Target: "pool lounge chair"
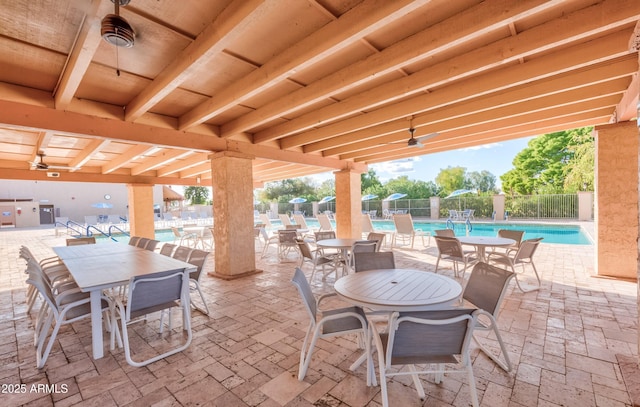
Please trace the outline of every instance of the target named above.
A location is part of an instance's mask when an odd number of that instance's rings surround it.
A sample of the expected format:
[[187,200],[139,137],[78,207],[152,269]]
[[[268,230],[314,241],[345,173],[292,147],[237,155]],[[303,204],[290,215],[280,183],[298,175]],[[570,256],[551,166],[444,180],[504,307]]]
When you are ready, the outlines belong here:
[[330,231],[334,230],[333,226],[329,218],[326,214],[317,214],[317,219],[320,225],[320,231]]
[[397,241],[400,240],[410,242],[412,249],[414,246],[415,237],[421,237],[423,246],[425,246],[424,238],[426,234],[430,239],[430,234],[428,234],[423,231],[414,229],[412,218],[410,214],[394,214],[393,219],[396,230],[393,236],[392,247],[397,246]]

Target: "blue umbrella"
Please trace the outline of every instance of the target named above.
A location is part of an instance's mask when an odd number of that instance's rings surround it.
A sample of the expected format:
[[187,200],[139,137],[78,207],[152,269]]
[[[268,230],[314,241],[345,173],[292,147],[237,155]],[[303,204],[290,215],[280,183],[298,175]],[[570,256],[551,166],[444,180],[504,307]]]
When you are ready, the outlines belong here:
[[335,197],[333,196],[326,196],[320,200],[319,203],[320,204],[326,203],[335,199]]
[[407,194],[399,193],[393,193],[383,200],[387,201],[391,201],[399,199],[407,196]]
[[372,194],[367,194],[361,198],[362,201],[366,201],[377,198],[379,196]]
[[100,203],[96,203],[91,205],[92,207],[102,209],[109,209],[113,208],[113,204],[109,203],[102,202]]
[[298,204],[303,203],[307,201],[305,198],[298,197],[290,200],[289,203],[296,204]]
[[461,195],[469,193],[477,193],[477,191],[476,190],[464,189],[460,189],[454,191],[446,197],[444,198],[446,199],[455,197]]

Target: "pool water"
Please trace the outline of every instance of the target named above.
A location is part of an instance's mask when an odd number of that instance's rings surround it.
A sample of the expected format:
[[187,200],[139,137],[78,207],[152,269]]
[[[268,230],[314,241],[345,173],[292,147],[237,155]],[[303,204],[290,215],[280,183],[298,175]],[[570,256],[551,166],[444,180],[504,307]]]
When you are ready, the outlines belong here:
[[[525,230],[524,239],[529,239],[542,237],[544,243],[566,244],[579,245],[591,245],[592,241],[580,226],[574,225],[529,224],[521,223],[516,224],[494,223],[473,222],[469,235],[474,236],[496,236],[499,229]],[[435,229],[442,229],[446,228],[446,222],[434,222],[414,220],[415,229],[429,232],[435,236]],[[174,238],[172,231],[168,229],[164,230],[156,230],[156,240],[163,242],[173,242]],[[375,229],[392,231],[395,230],[393,221],[383,220],[372,220]],[[466,235],[466,227],[464,223],[455,223],[454,228],[456,234],[461,236]],[[319,228],[319,223],[314,219],[306,219],[307,225],[311,228]],[[114,235],[114,238],[119,241],[128,241],[128,236],[122,236]],[[280,226],[280,220],[271,220],[274,226]],[[102,238],[96,235],[97,240]]]

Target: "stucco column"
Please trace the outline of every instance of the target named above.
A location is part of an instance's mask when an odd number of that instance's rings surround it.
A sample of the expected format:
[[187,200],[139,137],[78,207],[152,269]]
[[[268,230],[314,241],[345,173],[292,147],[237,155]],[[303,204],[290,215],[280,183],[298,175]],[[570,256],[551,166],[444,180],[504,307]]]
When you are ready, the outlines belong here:
[[638,155],[639,147],[637,126],[635,121],[599,126],[595,127],[595,142],[596,146],[595,159],[595,220],[596,250],[595,267],[597,275],[637,279],[638,275],[638,241]]
[[220,152],[210,156],[212,171],[214,222],[214,235],[215,269],[210,275],[227,280],[238,278],[260,272],[255,266],[255,250],[253,232],[253,188],[252,165],[253,157],[233,152]]
[[439,219],[440,203],[440,197],[434,196],[430,198],[430,219],[437,220]]
[[495,221],[501,221],[505,220],[505,196],[503,195],[498,194],[493,196],[493,210],[495,215],[494,218]]
[[578,221],[591,221],[593,217],[593,193],[590,191],[577,191],[578,201]]
[[153,194],[153,185],[143,184],[127,184],[128,196],[129,217],[130,229],[130,235],[148,238],[155,239],[155,221],[153,205],[154,205]]
[[335,178],[336,200],[336,221],[337,231],[336,233],[338,238],[360,238],[362,234],[361,191],[361,182],[360,173],[350,170],[334,171]]

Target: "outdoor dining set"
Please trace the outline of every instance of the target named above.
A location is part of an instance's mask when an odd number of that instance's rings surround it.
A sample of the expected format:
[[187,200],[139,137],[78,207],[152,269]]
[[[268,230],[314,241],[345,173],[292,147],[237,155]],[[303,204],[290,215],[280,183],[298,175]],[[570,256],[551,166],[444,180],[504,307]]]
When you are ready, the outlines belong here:
[[[424,399],[426,394],[418,374],[435,373],[435,383],[441,382],[444,373],[460,372],[466,374],[472,405],[479,406],[470,354],[472,341],[504,371],[511,371],[511,363],[496,320],[506,290],[512,278],[523,292],[540,288],[540,279],[532,258],[541,239],[523,240],[524,231],[502,230],[495,236],[456,236],[452,229],[437,229],[434,236],[414,229],[410,215],[395,214],[396,231],[391,234],[373,229],[356,239],[337,238],[329,219],[318,216],[320,228],[312,231],[300,214],[289,224],[283,219],[283,228],[268,232],[265,223],[257,224],[254,230],[262,246],[261,258],[268,256],[270,247],[276,246],[278,263],[296,256],[292,281],[311,320],[300,351],[298,379],[304,381],[318,340],[339,335],[356,334],[363,353],[349,368],[354,371],[365,365],[367,386],[380,384],[383,405],[388,406],[387,377],[410,374],[419,396]],[[134,236],[125,244],[108,243],[96,244],[95,238],[68,238],[66,246],[53,247],[55,257],[38,259],[23,245],[19,255],[26,263],[29,313],[40,303],[34,323],[34,340],[37,368],[44,367],[61,326],[90,317],[93,357],[98,360],[104,356],[103,324],[109,334],[110,349],[123,348],[126,361],[133,366],[144,366],[187,349],[192,341],[191,308],[207,315],[210,311],[198,281],[211,250],[196,248],[197,236],[190,236],[194,231],[184,230],[172,244]],[[182,316],[183,340],[172,340],[170,348],[154,354],[132,350],[130,326],[160,311],[159,335],[163,333],[165,314],[168,314],[168,330],[172,331],[172,309],[178,307]],[[415,240],[419,239],[426,250],[434,238],[437,250],[435,272],[414,268],[396,268],[394,248],[401,246],[415,250]],[[499,353],[491,349],[474,333],[479,330],[491,331],[499,345]],[[532,269],[537,285],[529,286],[520,281],[525,265]],[[443,261],[452,262],[453,278],[437,272]],[[330,292],[316,298],[313,288],[318,285],[330,286]],[[320,305],[329,300],[347,305],[328,309]],[[363,223],[371,221],[368,213],[363,215]],[[377,357],[377,377],[374,362],[375,353]]]

